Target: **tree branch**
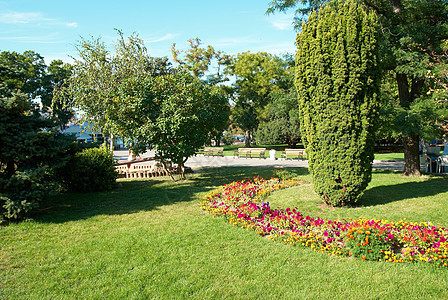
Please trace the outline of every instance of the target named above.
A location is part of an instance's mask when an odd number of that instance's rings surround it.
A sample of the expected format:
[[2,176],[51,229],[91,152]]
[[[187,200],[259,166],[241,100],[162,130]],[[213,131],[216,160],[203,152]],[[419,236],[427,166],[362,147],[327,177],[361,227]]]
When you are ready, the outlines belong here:
[[381,9],[377,6],[372,3],[371,1],[365,0],[364,0],[364,4],[369,7],[376,11],[376,13],[381,15],[388,19],[392,18],[391,17],[387,11],[383,9]]

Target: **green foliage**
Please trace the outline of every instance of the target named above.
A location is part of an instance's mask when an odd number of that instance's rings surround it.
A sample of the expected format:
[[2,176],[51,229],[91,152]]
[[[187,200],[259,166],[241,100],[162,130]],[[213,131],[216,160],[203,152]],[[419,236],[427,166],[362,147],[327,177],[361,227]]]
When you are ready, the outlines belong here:
[[[190,47],[188,50],[182,51],[176,49],[176,43],[172,44],[171,52],[173,57],[174,62],[178,63],[182,67],[191,72],[195,77],[200,78],[204,77],[209,70],[212,62],[216,62],[217,66],[217,70],[216,73],[207,75],[207,83],[216,84],[228,80],[221,71],[221,68],[225,65],[229,63],[230,57],[221,51],[215,50],[213,46],[209,45],[206,48],[200,47],[202,43],[199,38],[193,38],[188,40]],[[185,53],[184,57],[179,57],[183,51]]]
[[269,94],[273,91],[279,91],[288,64],[280,58],[265,52],[253,53],[249,51],[237,55],[229,64],[227,68],[228,74],[237,77],[233,86],[235,95],[235,105],[232,112],[232,116],[235,123],[246,132],[246,146],[250,146],[251,135],[258,125],[264,108],[269,102],[270,99]]
[[369,230],[350,230],[348,233],[346,243],[347,248],[349,248],[352,256],[358,258],[365,260],[377,261],[380,259],[384,258],[384,252],[390,250],[390,242],[388,243],[384,238],[379,230],[374,228]]
[[281,180],[289,180],[293,178],[298,177],[296,175],[289,171],[285,169],[275,169],[272,177],[277,178]]
[[149,57],[141,39],[136,35],[129,36],[129,40],[125,40],[122,33],[118,31],[119,37],[116,44],[115,55],[111,53],[100,39],[81,40],[77,47],[80,59],[75,61],[73,68],[73,75],[67,80],[67,86],[62,87],[56,94],[57,102],[71,106],[84,111],[82,121],[87,121],[96,129],[106,133],[113,133],[125,137],[128,129],[122,122],[122,117],[130,119],[139,108],[133,98],[141,99],[145,97],[145,90],[152,76],[162,75],[169,72],[169,64],[166,60]]
[[43,88],[44,92],[41,98],[41,102],[44,107],[51,109],[52,115],[56,117],[61,124],[66,124],[74,114],[73,110],[64,103],[60,103],[56,101],[53,101],[53,97],[56,91],[63,87],[68,79],[71,75],[73,71],[73,66],[68,63],[63,63],[62,60],[53,60],[47,68],[46,74],[43,80]]
[[[360,5],[379,16],[381,27],[379,31],[380,63],[384,71],[382,99],[390,103],[382,103],[380,135],[393,135],[402,137],[404,146],[405,160],[404,175],[420,175],[419,153],[418,144],[421,136],[427,137],[435,135],[433,128],[435,124],[440,124],[442,116],[446,116],[446,106],[440,103],[436,94],[431,94],[431,90],[438,81],[434,74],[440,66],[441,61],[436,58],[443,54],[446,47],[446,38],[448,34],[448,2],[444,0],[396,0],[392,1],[374,0],[356,0]],[[339,0],[273,0],[267,12],[284,11],[292,7],[296,7],[296,17],[301,20],[314,10],[318,10],[323,6],[336,6]],[[446,63],[442,61],[442,69],[446,68]],[[412,104],[419,101],[417,105]]]
[[0,63],[5,67],[9,68],[14,74],[14,76],[9,76],[2,78],[2,82],[11,90],[19,90],[27,95],[31,100],[43,95],[43,79],[45,75],[46,66],[43,57],[34,51],[26,51],[22,54],[15,52],[4,51],[0,53]]
[[235,140],[235,138],[232,132],[230,131],[225,131],[223,136],[222,139],[223,143],[226,145],[232,145]]
[[52,115],[57,116],[58,120],[61,124],[66,124],[69,119],[73,114],[70,108],[59,105],[53,105],[53,91],[61,87],[71,74],[72,70],[72,66],[59,60],[52,61],[49,66],[46,65],[42,56],[33,51],[26,51],[22,54],[15,52],[4,51],[0,53],[0,62],[6,67],[13,71],[15,75],[2,78],[5,85],[10,89],[15,90],[19,90],[27,95],[29,99],[33,100],[39,97],[44,111],[49,112],[51,111]]
[[[213,109],[215,117],[210,122],[210,127],[209,140],[213,139],[220,142],[223,131],[229,126],[230,107],[228,101],[225,97],[228,93],[228,87],[221,85],[224,82],[229,80],[222,71],[223,66],[229,63],[231,57],[223,52],[215,50],[213,46],[209,45],[205,48],[201,47],[201,40],[198,38],[188,40],[190,48],[184,51],[176,50],[174,43],[171,49],[173,60],[180,65],[180,68],[187,70],[196,78],[200,79],[214,91],[212,94],[218,96],[208,98],[211,103],[210,108]],[[216,72],[209,71],[212,64],[217,65]],[[184,57],[180,57],[182,52],[185,54]]]
[[270,95],[272,102],[267,105],[260,123],[254,134],[255,140],[258,144],[288,144],[288,148],[295,148],[301,137],[300,133],[299,114],[297,102],[297,94],[293,85],[293,81],[291,78],[289,88],[286,90],[274,91]]
[[116,50],[113,56],[100,39],[94,39],[90,41],[82,40],[78,48],[81,59],[75,62],[74,75],[70,77],[68,86],[62,89],[58,94],[60,101],[71,101],[73,106],[83,111],[90,122],[103,131],[117,134],[133,144],[133,150],[137,153],[145,152],[147,148],[156,150],[156,156],[166,167],[170,163],[178,164],[183,179],[183,163],[210,139],[218,135],[228,126],[229,104],[222,88],[212,87],[182,68],[177,70],[171,67],[166,59],[153,58],[149,56],[142,40],[135,34],[125,41],[123,34],[119,32],[120,37],[116,44]]
[[0,179],[0,224],[8,220],[18,220],[27,218],[33,210],[39,207],[39,203],[48,193],[48,185],[44,183],[45,172],[45,168],[35,168],[22,171],[16,171],[9,177],[2,176]]
[[58,173],[63,186],[66,190],[76,192],[89,192],[109,190],[114,187],[118,175],[115,170],[113,153],[103,146],[99,148],[93,148],[85,149],[73,156],[63,169],[61,169]]
[[22,219],[28,217],[33,210],[38,207],[39,203],[55,185],[56,180],[53,175],[55,170],[63,166],[69,158],[69,151],[75,137],[67,136],[50,129],[57,124],[53,119],[44,119],[38,107],[34,105],[26,94],[21,93],[18,87],[23,81],[14,81],[21,78],[21,74],[0,60],[0,75],[2,80],[0,86],[0,214],[1,221]]
[[297,67],[296,84],[298,91],[302,137],[306,147],[315,190],[322,197],[326,203],[335,206],[341,206],[356,203],[371,180],[371,165],[373,158],[374,134],[379,84],[379,74],[377,58],[377,20],[374,14],[369,14],[351,0],[337,8],[330,6],[320,9],[319,14],[313,13],[297,38],[298,49],[296,57]]
[[156,157],[164,163],[170,161],[182,168],[186,160],[205,144],[210,135],[210,130],[214,128],[215,110],[220,110],[219,105],[227,107],[227,99],[216,89],[212,89],[188,72],[180,70],[166,76],[160,76],[155,78],[147,93],[152,96],[156,105],[145,107],[148,111],[141,115],[142,124],[131,132],[131,136],[137,140],[136,146],[141,152],[147,145],[156,151]]

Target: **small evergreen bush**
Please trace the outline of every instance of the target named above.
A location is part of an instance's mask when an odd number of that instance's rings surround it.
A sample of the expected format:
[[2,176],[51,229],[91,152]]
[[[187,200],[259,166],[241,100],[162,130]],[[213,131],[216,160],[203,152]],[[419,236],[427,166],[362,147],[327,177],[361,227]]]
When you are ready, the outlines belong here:
[[0,223],[6,222],[12,220],[16,220],[26,219],[32,211],[39,207],[39,202],[47,195],[48,189],[48,185],[43,180],[45,174],[44,167],[15,172],[10,178],[0,178]]
[[115,170],[113,153],[103,146],[99,148],[94,148],[86,149],[74,155],[68,163],[61,174],[63,187],[68,191],[79,192],[89,192],[109,190],[112,189],[115,184],[118,175]]

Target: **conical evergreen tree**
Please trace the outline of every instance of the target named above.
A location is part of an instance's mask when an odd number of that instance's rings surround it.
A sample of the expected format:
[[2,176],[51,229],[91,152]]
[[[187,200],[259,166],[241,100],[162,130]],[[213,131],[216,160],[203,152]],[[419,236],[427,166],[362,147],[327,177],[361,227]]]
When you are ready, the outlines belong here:
[[373,160],[374,132],[380,74],[378,66],[377,37],[377,19],[374,14],[365,12],[355,1],[341,1],[334,5],[329,5],[310,15],[308,22],[303,24],[302,29],[297,38],[298,50],[296,54],[296,85],[298,93],[302,135],[309,157],[310,169],[313,175],[314,188],[327,204],[341,206],[357,202],[370,181]]

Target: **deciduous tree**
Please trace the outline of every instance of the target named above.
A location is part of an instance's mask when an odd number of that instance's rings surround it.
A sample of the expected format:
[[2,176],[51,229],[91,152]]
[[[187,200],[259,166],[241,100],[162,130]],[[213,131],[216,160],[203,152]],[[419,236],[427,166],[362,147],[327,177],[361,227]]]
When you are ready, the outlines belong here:
[[212,45],[208,45],[205,47],[201,47],[202,43],[199,38],[188,39],[190,47],[183,51],[176,49],[176,44],[173,44],[171,50],[174,61],[182,68],[188,71],[195,77],[201,80],[214,90],[213,97],[209,97],[209,106],[213,109],[215,117],[212,121],[209,140],[213,139],[219,144],[224,130],[226,130],[229,124],[230,108],[228,97],[224,97],[228,94],[228,88],[222,84],[228,80],[223,70],[225,66],[229,64],[231,57],[223,52],[215,49]]
[[69,81],[69,85],[58,94],[62,99],[71,99],[73,105],[84,112],[86,117],[104,130],[116,133],[132,142],[134,151],[141,153],[149,149],[157,150],[155,156],[167,167],[169,163],[177,164],[181,172],[181,178],[184,177],[184,162],[202,146],[213,131],[217,128],[215,112],[219,104],[225,105],[226,101],[220,93],[210,88],[198,78],[190,74],[185,70],[171,68],[166,59],[153,58],[148,55],[143,42],[136,34],[125,40],[121,32],[116,47],[115,55],[111,54],[99,38],[89,41],[83,40],[79,49],[81,59],[75,62],[74,72]]
[[228,66],[227,73],[236,77],[234,85],[233,83],[235,104],[232,113],[233,119],[240,128],[245,131],[246,140],[245,138],[246,147],[250,147],[250,142],[253,132],[257,127],[259,123],[259,117],[265,107],[269,101],[269,95],[272,91],[279,90],[278,83],[282,77],[285,71],[284,62],[278,57],[265,52],[253,53],[249,51],[237,55]]

